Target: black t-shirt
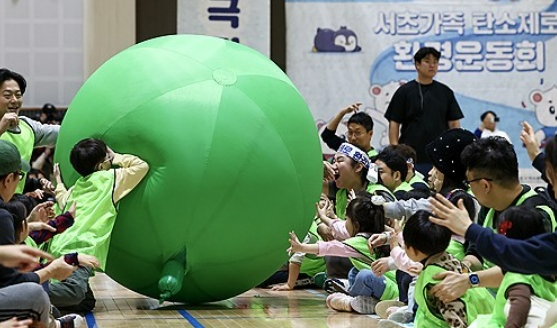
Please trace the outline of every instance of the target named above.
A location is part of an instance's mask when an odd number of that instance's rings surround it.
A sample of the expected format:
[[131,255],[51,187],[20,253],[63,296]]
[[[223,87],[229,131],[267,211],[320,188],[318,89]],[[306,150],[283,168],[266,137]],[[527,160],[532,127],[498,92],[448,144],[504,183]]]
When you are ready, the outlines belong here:
[[462,112],[453,92],[450,88],[443,84],[434,80],[431,84],[423,85],[414,80],[401,86],[395,93],[391,101],[385,114],[385,118],[390,121],[394,121],[401,124],[401,134],[398,142],[411,146],[417,152],[417,163],[428,163],[430,162],[425,153],[425,146],[432,141],[439,135],[448,130],[448,121],[458,120],[464,117]]

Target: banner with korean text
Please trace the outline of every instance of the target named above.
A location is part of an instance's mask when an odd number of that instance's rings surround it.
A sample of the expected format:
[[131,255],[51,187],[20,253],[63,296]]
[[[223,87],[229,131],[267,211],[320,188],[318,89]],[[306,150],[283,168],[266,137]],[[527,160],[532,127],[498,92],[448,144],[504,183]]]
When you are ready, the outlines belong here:
[[267,56],[270,56],[270,0],[178,0],[178,19],[177,30],[178,34],[197,34],[221,37],[249,46]]
[[[338,0],[286,0],[287,38],[287,72],[306,100],[320,129],[341,109],[354,102],[363,102],[362,109],[372,116],[375,124],[372,142],[375,148],[382,148],[388,144],[388,123],[383,117],[391,97],[399,85],[417,77],[412,57],[421,46],[433,46],[442,52],[436,79],[452,88],[465,116],[460,124],[473,132],[480,125],[480,114],[491,109],[501,118],[497,128],[508,133],[518,154],[522,181],[535,184],[539,183],[539,173],[529,169],[531,163],[520,139],[521,121],[528,121],[534,128],[540,141],[555,135],[557,128],[557,39],[557,1],[541,0],[462,0],[395,0],[385,1],[363,0],[344,1]],[[347,128],[342,123],[338,133]],[[324,144],[324,152],[330,152]]]

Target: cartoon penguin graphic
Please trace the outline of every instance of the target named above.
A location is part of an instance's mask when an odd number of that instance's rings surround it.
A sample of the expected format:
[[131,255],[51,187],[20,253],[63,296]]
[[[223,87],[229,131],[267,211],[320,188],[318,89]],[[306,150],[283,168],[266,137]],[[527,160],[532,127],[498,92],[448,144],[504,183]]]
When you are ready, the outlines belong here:
[[318,28],[314,40],[313,52],[357,52],[361,51],[361,47],[358,44],[358,39],[356,33],[345,26],[341,26],[339,30],[335,31],[328,28]]

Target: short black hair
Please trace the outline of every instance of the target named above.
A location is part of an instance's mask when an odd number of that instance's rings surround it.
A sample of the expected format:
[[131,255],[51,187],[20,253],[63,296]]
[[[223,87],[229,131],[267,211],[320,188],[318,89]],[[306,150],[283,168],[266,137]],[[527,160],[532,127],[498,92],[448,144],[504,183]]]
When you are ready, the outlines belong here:
[[365,191],[360,191],[356,193],[356,197],[349,203],[346,209],[346,216],[350,218],[353,223],[358,223],[360,232],[380,233],[384,231],[385,221],[385,215],[383,206],[374,205],[371,201],[372,194]]
[[419,210],[408,219],[404,227],[403,233],[403,237],[406,247],[411,247],[420,252],[429,256],[440,253],[446,250],[450,242],[452,233],[448,228],[432,223],[428,218],[434,214],[424,210]]
[[18,73],[15,72],[5,68],[0,68],[0,85],[4,84],[4,82],[11,80],[17,81],[15,82],[18,83],[21,93],[22,94],[24,94],[26,90],[27,83],[24,77]]
[[74,169],[82,176],[87,176],[97,170],[97,165],[105,159],[107,152],[107,146],[102,140],[93,138],[88,138],[82,140],[75,145],[71,151],[70,156],[70,161]]
[[475,171],[477,176],[474,178],[488,178],[498,182],[505,187],[510,187],[519,182],[519,173],[517,156],[513,146],[505,138],[496,136],[485,138],[481,138],[465,147],[461,154],[461,158],[462,164],[466,167],[468,171]]
[[386,164],[386,166],[390,168],[393,172],[399,171],[401,174],[401,180],[405,181],[408,174],[408,170],[407,159],[399,152],[392,146],[387,146],[375,157],[375,161],[380,160]]
[[406,192],[401,200],[418,199],[426,199],[433,196],[433,194],[431,190],[427,189],[421,189],[417,188],[419,189],[412,189]]
[[480,116],[480,120],[483,121],[488,114],[492,114],[494,117],[495,122],[498,122],[499,120],[499,119],[495,112],[494,112],[490,110],[489,110],[485,112]]
[[349,119],[347,125],[352,124],[350,123],[358,124],[362,126],[367,130],[365,131],[371,131],[373,128],[373,121],[370,115],[366,113],[362,112],[360,112],[353,114]]
[[430,47],[422,47],[415,53],[414,58],[415,63],[420,63],[423,59],[429,55],[433,55],[437,60],[439,60],[441,56],[440,52],[434,48]]
[[534,208],[527,208],[520,206],[511,207],[502,212],[500,216],[502,219],[497,231],[508,238],[524,240],[529,238],[546,232],[543,221],[545,220],[539,210]]
[[415,149],[408,145],[404,144],[399,144],[395,145],[391,145],[393,148],[406,158],[407,161],[412,160],[412,164],[417,162],[417,154],[415,150]]
[[11,200],[5,204],[5,209],[11,214],[13,219],[14,235],[16,239],[22,231],[23,223],[26,219],[28,214],[27,210],[24,204],[17,200]]
[[459,200],[463,199],[463,204],[467,211],[470,218],[473,219],[476,217],[476,203],[475,198],[466,191],[462,189],[455,189],[444,195],[450,202],[456,206],[458,206]]

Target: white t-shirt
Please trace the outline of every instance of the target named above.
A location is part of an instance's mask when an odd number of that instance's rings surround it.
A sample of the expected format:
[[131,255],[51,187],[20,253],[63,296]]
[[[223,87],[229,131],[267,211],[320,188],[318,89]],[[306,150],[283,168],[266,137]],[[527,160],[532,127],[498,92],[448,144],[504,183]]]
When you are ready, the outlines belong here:
[[512,142],[510,138],[506,132],[496,129],[493,131],[487,130],[489,129],[485,129],[482,131],[481,138],[485,138],[493,136],[497,136],[502,137],[506,139],[512,144]]

